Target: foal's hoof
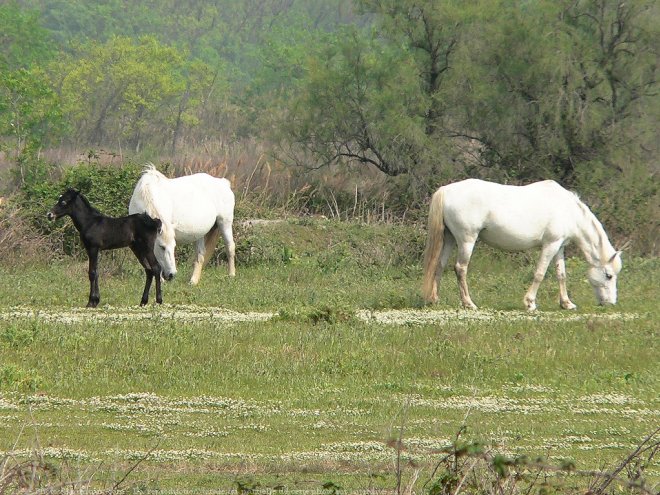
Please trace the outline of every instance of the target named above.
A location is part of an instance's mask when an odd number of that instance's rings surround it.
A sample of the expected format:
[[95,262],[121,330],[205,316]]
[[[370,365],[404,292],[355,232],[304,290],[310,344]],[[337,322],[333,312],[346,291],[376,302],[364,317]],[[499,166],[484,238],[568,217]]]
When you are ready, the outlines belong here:
[[97,301],[89,301],[86,307],[89,308],[96,308],[98,306],[99,302]]

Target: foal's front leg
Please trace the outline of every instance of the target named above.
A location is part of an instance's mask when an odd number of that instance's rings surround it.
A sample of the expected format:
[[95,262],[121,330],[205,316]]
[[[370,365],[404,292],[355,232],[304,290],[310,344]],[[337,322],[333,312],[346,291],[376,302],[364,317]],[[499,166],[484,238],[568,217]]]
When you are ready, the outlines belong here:
[[100,298],[100,294],[98,282],[98,262],[99,248],[88,248],[87,250],[89,261],[88,275],[90,283],[90,292],[87,307],[95,307],[99,304]]
[[131,249],[145,270],[146,279],[140,306],[145,306],[148,302],[149,294],[153,277],[156,281],[156,299],[157,303],[162,304],[161,279],[161,269],[153,253],[153,249],[141,249],[135,246],[131,246]]
[[[159,264],[157,260],[153,254],[153,250],[149,250],[147,254],[147,261],[149,264],[151,269],[151,273],[155,280],[156,284],[156,302],[161,305],[163,301],[162,297],[161,282],[161,269]],[[145,289],[148,295],[148,289]],[[146,299],[145,302],[146,305]]]

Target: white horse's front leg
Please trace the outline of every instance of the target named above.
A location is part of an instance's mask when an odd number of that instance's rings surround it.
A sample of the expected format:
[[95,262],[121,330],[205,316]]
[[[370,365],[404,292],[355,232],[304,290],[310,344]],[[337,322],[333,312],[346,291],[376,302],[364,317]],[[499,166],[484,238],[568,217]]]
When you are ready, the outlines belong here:
[[559,295],[561,308],[569,310],[575,310],[577,307],[569,298],[566,285],[566,273],[564,255],[564,247],[562,246],[555,257],[556,274],[559,282]]
[[200,238],[196,243],[196,253],[195,260],[193,266],[193,272],[190,281],[190,285],[197,285],[201,276],[201,272],[204,265],[205,260],[206,248],[205,238]]
[[544,278],[551,260],[556,254],[561,245],[560,243],[548,244],[542,248],[541,254],[534,276],[533,281],[524,298],[524,303],[528,311],[533,311],[537,309],[536,302],[536,296],[541,283]]

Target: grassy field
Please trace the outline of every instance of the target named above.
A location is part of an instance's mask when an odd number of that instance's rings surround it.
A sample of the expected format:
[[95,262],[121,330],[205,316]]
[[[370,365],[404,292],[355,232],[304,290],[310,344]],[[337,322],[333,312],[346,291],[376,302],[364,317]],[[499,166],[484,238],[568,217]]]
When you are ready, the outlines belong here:
[[[190,262],[180,260],[178,279],[164,286],[164,306],[137,307],[144,278],[135,260],[123,253],[101,257],[101,307],[85,310],[88,289],[85,260],[66,259],[49,263],[3,263],[0,271],[0,459],[34,458],[36,451],[56,467],[51,477],[89,482],[93,487],[110,488],[137,465],[121,486],[169,492],[180,490],[334,491],[396,490],[399,474],[404,485],[426,493],[439,474],[432,472],[461,429],[461,440],[483,442],[488,452],[546,458],[553,466],[568,458],[581,471],[613,468],[660,424],[658,316],[660,261],[624,258],[617,307],[598,308],[585,277],[586,267],[578,256],[568,259],[569,290],[578,311],[559,311],[555,276],[550,272],[538,295],[540,311],[531,315],[522,311],[522,297],[531,277],[535,255],[505,255],[478,245],[469,277],[478,312],[461,312],[454,273],[443,280],[439,305],[425,309],[419,295],[424,232],[412,227],[297,220],[239,229],[237,278],[230,280],[221,261],[205,268],[199,286],[189,287]],[[645,472],[652,483],[660,480],[658,461]],[[589,479],[568,476],[568,484],[585,485]]]

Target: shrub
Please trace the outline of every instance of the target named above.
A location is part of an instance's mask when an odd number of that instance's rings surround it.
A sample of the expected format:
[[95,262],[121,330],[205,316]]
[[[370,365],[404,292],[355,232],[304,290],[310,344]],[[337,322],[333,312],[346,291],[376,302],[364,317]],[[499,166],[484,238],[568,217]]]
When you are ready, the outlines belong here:
[[134,187],[141,173],[142,166],[131,162],[120,165],[103,165],[93,161],[81,163],[63,170],[38,158],[22,158],[17,169],[19,189],[13,200],[20,210],[22,219],[32,225],[39,234],[48,236],[55,251],[70,254],[77,252],[80,244],[77,232],[71,222],[62,222],[52,223],[47,220],[46,213],[55,203],[60,194],[69,187],[75,188],[88,198],[92,205],[108,216],[122,216],[127,214],[129,201]]

